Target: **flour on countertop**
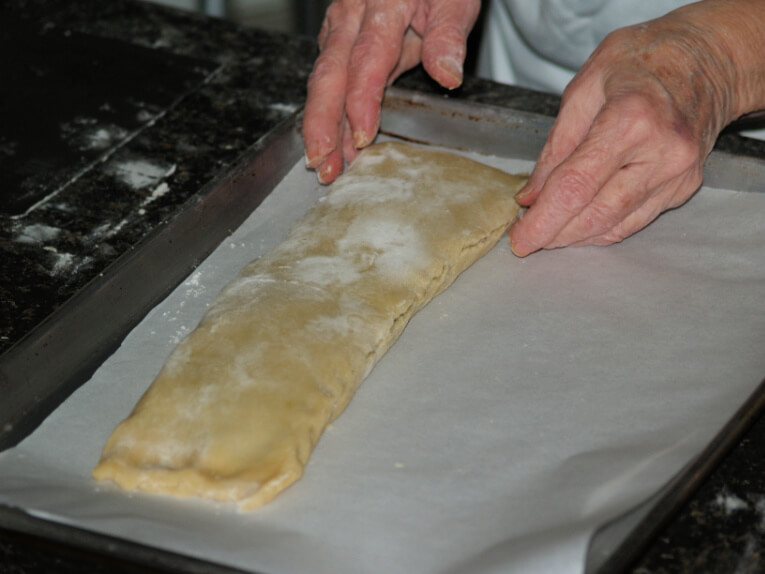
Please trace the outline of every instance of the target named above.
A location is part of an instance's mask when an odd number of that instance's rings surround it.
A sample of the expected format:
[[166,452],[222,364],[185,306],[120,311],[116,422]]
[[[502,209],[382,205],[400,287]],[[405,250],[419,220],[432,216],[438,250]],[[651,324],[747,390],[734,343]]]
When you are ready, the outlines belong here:
[[166,182],[162,182],[154,188],[150,195],[143,200],[139,209],[139,213],[145,213],[145,207],[159,198],[165,195],[170,191],[170,187]]
[[57,275],[68,270],[72,268],[74,262],[75,256],[70,253],[59,253],[57,252],[54,254],[55,258],[51,272],[52,275]]
[[176,166],[156,163],[146,159],[130,159],[114,163],[111,167],[111,173],[119,180],[136,190],[143,189],[152,185],[159,185],[162,179],[171,175],[175,172]]
[[61,232],[61,229],[43,224],[37,223],[30,224],[22,228],[15,237],[14,241],[19,243],[32,245],[41,244],[56,239]]
[[104,150],[111,147],[126,137],[128,133],[126,129],[116,126],[111,125],[97,128],[87,133],[83,137],[83,148],[90,149]]
[[156,114],[144,109],[143,109],[136,113],[136,120],[141,123],[145,123],[150,121],[154,119],[158,115]]
[[738,510],[745,510],[749,508],[749,504],[744,500],[726,490],[721,491],[714,500],[715,504],[723,508],[727,516]]
[[295,112],[300,106],[296,104],[282,103],[273,103],[269,105],[270,109],[277,111],[291,113]]

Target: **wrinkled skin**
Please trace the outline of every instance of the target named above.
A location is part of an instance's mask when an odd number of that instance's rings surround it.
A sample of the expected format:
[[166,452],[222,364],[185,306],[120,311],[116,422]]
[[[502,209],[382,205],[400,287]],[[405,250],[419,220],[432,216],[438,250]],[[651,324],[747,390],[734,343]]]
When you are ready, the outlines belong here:
[[[704,161],[722,127],[743,114],[765,108],[765,43],[760,35],[765,26],[765,3],[761,0],[705,0],[682,8],[654,21],[614,31],[599,46],[565,90],[559,114],[528,183],[516,199],[529,210],[509,231],[514,253],[522,257],[539,250],[573,245],[610,244],[621,240],[646,226],[665,210],[684,204],[700,186]],[[343,159],[351,161],[358,149],[370,143],[377,131],[383,88],[402,72],[422,61],[429,74],[446,87],[456,87],[461,81],[466,39],[479,7],[473,1],[337,0],[330,8],[319,39],[321,52],[310,80],[304,123],[307,166],[317,168],[321,182],[329,183],[342,171]]]
[[304,136],[307,166],[317,169],[321,183],[330,183],[342,172],[344,160],[351,161],[359,149],[371,143],[377,133],[384,88],[395,80],[400,74],[422,62],[428,73],[445,88],[456,88],[462,83],[462,69],[466,52],[466,39],[477,18],[480,6],[480,0],[335,0],[329,7],[319,35],[320,53],[308,83],[308,97],[304,114]]
[[683,204],[701,185],[703,164],[722,125],[721,112],[712,101],[711,78],[705,78],[699,87],[686,85],[675,76],[674,65],[694,59],[693,48],[682,46],[673,32],[656,31],[650,26],[637,26],[616,31],[602,43],[564,92],[560,112],[526,187],[517,197],[519,204],[532,207],[510,232],[514,253],[523,256],[539,249],[588,244],[609,244],[618,242],[642,228],[664,211]]

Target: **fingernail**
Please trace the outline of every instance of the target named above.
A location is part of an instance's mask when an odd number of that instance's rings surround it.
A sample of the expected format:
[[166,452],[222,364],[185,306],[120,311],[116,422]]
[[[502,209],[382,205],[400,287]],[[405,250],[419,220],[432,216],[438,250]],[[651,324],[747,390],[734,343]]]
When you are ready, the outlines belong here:
[[453,57],[446,56],[441,58],[437,62],[437,66],[447,75],[454,80],[454,85],[448,85],[445,87],[452,89],[456,88],[462,83],[463,77],[463,69],[461,63]]
[[333,166],[330,164],[326,164],[319,169],[317,173],[320,184],[325,184],[330,183],[333,172]]
[[515,199],[517,200],[521,200],[531,194],[531,189],[525,187],[515,194]]
[[309,156],[307,150],[304,155],[306,167],[310,169],[315,169],[325,161],[329,153],[325,154],[320,154]]
[[523,258],[530,254],[533,250],[529,248],[529,246],[522,242],[517,241],[512,238],[512,236],[508,236],[512,252],[517,256]]
[[362,130],[357,130],[353,132],[353,144],[355,148],[359,149],[364,147],[371,143],[372,139],[367,133]]
[[521,189],[521,190],[515,194],[515,199],[518,203],[528,199],[532,197],[536,191],[532,185],[531,186],[529,181]]

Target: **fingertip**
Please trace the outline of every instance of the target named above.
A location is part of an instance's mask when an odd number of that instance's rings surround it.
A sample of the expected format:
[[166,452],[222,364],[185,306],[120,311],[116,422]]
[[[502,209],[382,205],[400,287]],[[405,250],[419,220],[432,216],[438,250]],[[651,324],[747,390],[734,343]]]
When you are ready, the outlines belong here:
[[524,258],[534,251],[524,244],[517,242],[513,241],[512,236],[509,239],[511,249],[514,255],[520,258]]
[[522,206],[527,207],[531,205],[535,197],[534,190],[526,184],[519,192],[515,194],[514,198],[517,203]]
[[317,174],[320,184],[325,185],[332,183],[343,171],[344,164],[342,152],[334,152],[317,168]]
[[439,72],[435,79],[444,87],[450,89],[454,89],[460,86],[463,80],[463,66],[461,62],[452,56],[441,56],[436,62],[436,67]]
[[322,164],[332,153],[336,147],[336,141],[328,132],[328,126],[319,125],[309,117],[308,120],[304,119],[303,129],[304,155],[305,163],[308,168],[313,169]]
[[508,233],[508,238],[512,252],[518,257],[522,258],[525,257],[539,249],[532,246],[518,237],[520,220],[517,220],[511,227]]
[[370,144],[374,138],[374,135],[369,134],[366,130],[360,129],[353,131],[352,138],[353,145],[356,149],[360,149]]
[[304,157],[306,167],[310,169],[314,169],[321,165],[326,158],[326,156],[320,155],[316,155],[310,156],[306,150]]
[[330,183],[336,179],[335,169],[333,165],[329,162],[325,162],[317,171],[318,179],[321,185],[326,185]]

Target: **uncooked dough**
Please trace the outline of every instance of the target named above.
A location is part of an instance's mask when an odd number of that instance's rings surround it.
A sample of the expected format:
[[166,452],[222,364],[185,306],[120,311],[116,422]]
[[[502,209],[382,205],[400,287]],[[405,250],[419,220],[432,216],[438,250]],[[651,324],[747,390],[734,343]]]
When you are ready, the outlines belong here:
[[362,380],[402,331],[410,317],[495,244],[519,211],[513,196],[525,180],[454,154],[390,141],[367,148],[272,252],[248,265],[218,296],[196,329],[172,352],[164,367],[127,419],[118,425],[107,442],[93,477],[112,480],[125,489],[239,502],[242,509],[259,508],[299,478],[313,448],[326,426],[342,412]]

